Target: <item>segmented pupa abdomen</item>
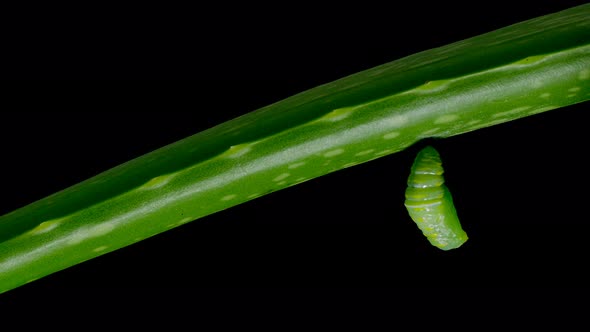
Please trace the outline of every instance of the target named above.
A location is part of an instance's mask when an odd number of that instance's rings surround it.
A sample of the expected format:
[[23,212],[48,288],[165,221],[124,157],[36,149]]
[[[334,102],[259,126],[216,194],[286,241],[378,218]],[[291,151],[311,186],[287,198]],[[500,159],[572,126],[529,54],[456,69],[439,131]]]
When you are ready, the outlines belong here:
[[433,147],[427,146],[419,152],[412,167],[405,196],[405,205],[411,217],[432,245],[444,250],[457,248],[467,241],[468,237],[461,227],[450,192],[444,184],[443,169],[440,155]]

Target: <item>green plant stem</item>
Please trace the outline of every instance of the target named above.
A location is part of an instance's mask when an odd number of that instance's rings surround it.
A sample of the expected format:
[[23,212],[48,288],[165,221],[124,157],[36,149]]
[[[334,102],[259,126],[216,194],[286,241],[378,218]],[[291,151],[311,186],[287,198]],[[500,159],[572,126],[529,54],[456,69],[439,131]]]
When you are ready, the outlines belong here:
[[0,222],[0,293],[28,282],[189,222],[269,193],[336,171],[400,151],[424,138],[452,136],[588,100],[590,95],[590,5],[584,5],[561,12],[525,22],[443,47],[419,53],[312,89],[232,120],[140,157],[1,217]]

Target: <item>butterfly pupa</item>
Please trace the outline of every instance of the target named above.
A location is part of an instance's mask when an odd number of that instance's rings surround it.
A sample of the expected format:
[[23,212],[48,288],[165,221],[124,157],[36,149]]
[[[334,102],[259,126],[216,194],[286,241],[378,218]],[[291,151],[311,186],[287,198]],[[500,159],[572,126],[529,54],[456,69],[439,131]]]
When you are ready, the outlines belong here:
[[410,216],[432,245],[444,250],[448,250],[457,248],[467,241],[468,237],[462,228],[456,212],[451,194],[444,182],[442,162],[439,154],[432,146],[427,146],[418,153],[412,166],[409,178],[407,182],[408,186],[405,193],[405,206]]

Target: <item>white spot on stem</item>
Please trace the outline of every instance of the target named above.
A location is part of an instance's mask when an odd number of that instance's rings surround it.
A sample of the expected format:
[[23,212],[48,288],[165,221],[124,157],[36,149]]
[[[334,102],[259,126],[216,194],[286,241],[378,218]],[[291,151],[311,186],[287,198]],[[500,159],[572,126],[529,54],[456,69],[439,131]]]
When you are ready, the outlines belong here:
[[95,248],[91,251],[96,252],[101,252],[107,249],[109,247],[107,246],[100,246]]
[[344,151],[344,149],[337,149],[326,152],[322,155],[325,157],[331,157],[339,155],[343,153]]
[[182,219],[177,223],[180,225],[187,223],[194,220],[194,218],[190,217],[186,217]]
[[438,127],[434,128],[433,128],[426,131],[422,133],[422,136],[427,137],[431,135],[439,132],[440,130],[440,128]]
[[355,156],[362,156],[367,155],[375,151],[375,149],[366,149],[368,150],[361,151],[355,154]]
[[393,139],[399,136],[401,134],[398,132],[392,132],[385,134],[383,137],[383,139],[388,140]]
[[151,179],[143,185],[142,184],[141,189],[150,190],[160,188],[164,186],[172,180],[174,176],[173,174],[169,174],[167,175],[163,175],[155,177]]
[[107,223],[100,224],[84,228],[72,234],[68,242],[69,245],[73,245],[78,244],[82,242],[87,239],[98,237],[105,235],[111,232],[115,229],[115,224]]
[[346,168],[354,166],[360,164],[357,162],[351,162],[349,163],[345,164],[344,163],[343,168]]
[[342,120],[346,118],[351,114],[354,109],[355,108],[340,108],[334,110],[318,119],[318,121],[325,121],[334,122]]
[[290,176],[290,173],[283,173],[279,175],[273,179],[274,182],[278,182],[283,180]]
[[243,144],[240,144],[231,146],[224,154],[226,157],[231,158],[235,158],[240,157],[246,154],[251,151],[252,147],[252,143],[247,143]]
[[48,232],[54,229],[58,226],[60,225],[63,220],[63,218],[59,219],[55,219],[43,222],[31,230],[30,229],[29,234],[34,235],[36,235]]
[[288,169],[294,169],[302,166],[306,164],[305,162],[299,162],[292,164],[288,166]]
[[237,195],[235,194],[228,194],[230,195],[226,195],[221,198],[221,201],[228,201],[233,199],[237,197]]
[[523,107],[518,107],[507,111],[501,112],[496,113],[492,115],[492,117],[497,118],[514,115],[530,109],[532,107],[530,106],[521,106]]
[[452,122],[458,119],[459,119],[459,117],[458,115],[450,114],[446,114],[441,116],[440,116],[433,122],[436,124],[440,124]]

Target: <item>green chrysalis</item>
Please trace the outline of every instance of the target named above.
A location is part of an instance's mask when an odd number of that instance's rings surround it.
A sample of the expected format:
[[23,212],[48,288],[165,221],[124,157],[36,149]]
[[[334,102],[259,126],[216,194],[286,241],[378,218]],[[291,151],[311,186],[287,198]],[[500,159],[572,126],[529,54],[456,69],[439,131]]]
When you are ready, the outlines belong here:
[[468,237],[461,227],[450,192],[444,184],[443,169],[439,153],[432,146],[427,146],[419,152],[413,164],[408,181],[408,187],[405,194],[405,205],[411,217],[432,245],[444,250],[448,250],[457,248],[467,241]]

